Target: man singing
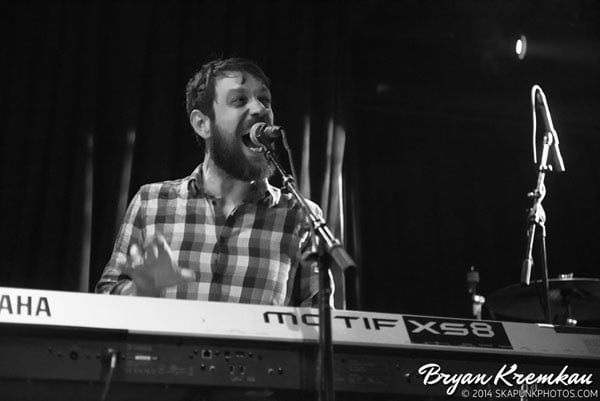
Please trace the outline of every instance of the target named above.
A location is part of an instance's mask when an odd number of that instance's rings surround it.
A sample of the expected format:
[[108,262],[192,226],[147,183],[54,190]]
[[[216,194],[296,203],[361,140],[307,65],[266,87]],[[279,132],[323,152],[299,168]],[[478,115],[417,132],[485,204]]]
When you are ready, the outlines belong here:
[[[132,199],[117,238],[112,255],[96,287],[96,292],[116,294],[278,305],[315,306],[318,289],[318,274],[312,265],[300,262],[303,251],[310,246],[310,231],[304,213],[290,194],[270,185],[268,179],[274,172],[274,168],[258,147],[253,146],[246,138],[251,126],[258,122],[273,124],[274,117],[268,79],[260,67],[247,59],[234,58],[208,62],[188,82],[186,90],[186,105],[190,122],[199,143],[205,147],[204,160],[187,178],[144,185]],[[320,216],[321,210],[311,202],[312,209]]]

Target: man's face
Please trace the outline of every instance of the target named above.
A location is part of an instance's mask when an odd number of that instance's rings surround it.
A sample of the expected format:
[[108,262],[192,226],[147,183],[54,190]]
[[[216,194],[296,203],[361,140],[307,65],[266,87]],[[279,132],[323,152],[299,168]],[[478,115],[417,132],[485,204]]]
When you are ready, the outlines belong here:
[[246,181],[256,180],[270,177],[274,171],[274,167],[268,162],[263,153],[254,151],[243,144],[242,136],[248,133],[252,125],[258,122],[273,123],[273,112],[271,108],[271,95],[269,89],[260,81],[250,74],[238,72],[229,72],[223,77],[217,78],[215,89],[214,118],[211,122],[211,136],[207,142],[207,149],[216,165],[234,178]]

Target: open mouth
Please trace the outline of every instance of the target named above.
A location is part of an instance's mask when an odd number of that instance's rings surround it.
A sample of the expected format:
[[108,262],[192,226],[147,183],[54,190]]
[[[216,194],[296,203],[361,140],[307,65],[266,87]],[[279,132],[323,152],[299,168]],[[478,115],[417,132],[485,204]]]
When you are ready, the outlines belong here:
[[253,144],[250,138],[250,133],[245,133],[247,134],[242,135],[242,141],[244,145],[252,151],[257,153],[261,153],[264,152],[264,147]]

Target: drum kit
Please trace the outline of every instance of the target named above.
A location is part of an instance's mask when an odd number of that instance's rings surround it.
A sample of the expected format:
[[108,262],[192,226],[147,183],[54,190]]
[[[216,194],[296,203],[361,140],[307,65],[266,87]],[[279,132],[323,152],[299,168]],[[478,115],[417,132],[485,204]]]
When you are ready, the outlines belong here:
[[[570,274],[563,274],[555,278],[549,278],[546,263],[546,214],[542,206],[542,201],[547,193],[544,181],[546,174],[552,172],[565,172],[565,166],[559,147],[559,140],[550,115],[547,99],[541,87],[534,85],[531,91],[533,130],[532,143],[534,163],[538,166],[538,176],[535,189],[527,195],[534,202],[529,210],[527,233],[527,252],[522,266],[521,283],[508,286],[495,291],[488,296],[487,305],[493,318],[512,319],[527,322],[544,322],[549,324],[578,325],[578,322],[600,321],[600,278],[577,278]],[[539,162],[536,147],[536,108],[540,111],[544,128],[543,145]],[[534,264],[532,255],[536,238],[540,243],[540,262],[538,266],[542,280],[530,281]],[[474,313],[486,300],[482,297],[478,298],[474,291],[470,291],[473,298]]]
[[[548,297],[552,324],[575,325],[579,322],[600,321],[600,279],[594,278],[578,278],[570,274],[564,274],[548,280]],[[487,298],[487,305],[495,318],[511,319],[526,322],[545,322],[545,299],[542,280],[532,282],[527,287],[520,284],[514,284],[492,292]]]

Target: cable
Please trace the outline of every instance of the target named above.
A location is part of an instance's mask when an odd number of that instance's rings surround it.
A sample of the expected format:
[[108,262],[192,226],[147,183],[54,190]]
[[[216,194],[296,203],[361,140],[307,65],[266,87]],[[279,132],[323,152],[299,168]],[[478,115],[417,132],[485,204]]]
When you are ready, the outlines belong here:
[[536,139],[536,133],[537,129],[535,100],[536,91],[541,90],[540,86],[536,85],[533,85],[531,91],[531,103],[532,109],[533,131],[532,135],[533,149],[533,156],[534,164],[538,165],[537,164],[537,160]]
[[108,352],[110,356],[110,362],[109,369],[103,389],[100,399],[100,401],[105,401],[109,391],[112,380],[113,375],[116,367],[118,356],[118,351],[114,349],[110,348]]
[[288,143],[287,141],[287,137],[285,131],[282,130],[282,139],[283,145],[288,154],[288,158],[292,174],[293,177],[295,182],[298,182],[298,179],[293,161],[291,148],[290,148]]

